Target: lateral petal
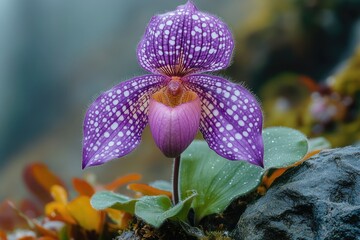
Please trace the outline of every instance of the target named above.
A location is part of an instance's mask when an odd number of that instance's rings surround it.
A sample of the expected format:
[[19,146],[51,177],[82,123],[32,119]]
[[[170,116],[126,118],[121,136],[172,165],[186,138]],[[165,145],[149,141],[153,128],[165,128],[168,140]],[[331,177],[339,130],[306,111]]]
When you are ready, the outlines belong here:
[[201,115],[200,130],[211,148],[221,156],[230,160],[244,160],[256,165],[263,166],[263,154],[264,150],[262,136],[262,113],[261,108],[255,97],[245,88],[241,85],[230,82],[220,77],[200,74],[198,75],[192,75],[184,77],[185,84],[200,96],[202,110]]
[[148,121],[147,113],[151,94],[161,88],[167,81],[166,77],[159,75],[146,75],[137,77],[121,83],[117,85],[108,91],[100,95],[89,108],[86,114],[84,122],[83,153],[83,159],[82,166],[83,168],[102,164],[108,161],[125,155],[132,151],[140,142],[142,132]]

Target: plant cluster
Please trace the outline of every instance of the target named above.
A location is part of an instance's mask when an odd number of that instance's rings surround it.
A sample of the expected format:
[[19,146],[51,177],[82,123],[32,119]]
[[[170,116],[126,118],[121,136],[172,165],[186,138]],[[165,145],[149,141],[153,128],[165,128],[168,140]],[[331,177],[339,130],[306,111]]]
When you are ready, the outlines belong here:
[[[58,177],[41,164],[30,165],[25,171],[25,182],[43,204],[46,215],[39,220],[25,215],[23,210],[11,204],[12,208],[16,209],[32,230],[32,234],[18,239],[109,239],[121,234],[135,234],[146,239],[155,239],[162,235],[158,230],[167,226],[179,227],[185,235],[206,239],[230,239],[224,232],[220,233],[221,227],[208,233],[204,224],[209,216],[220,216],[238,199],[253,194],[263,194],[273,181],[288,168],[306,158],[306,154],[320,146],[310,146],[306,137],[296,130],[282,127],[262,128],[263,119],[261,107],[254,95],[241,85],[233,83],[221,77],[203,73],[226,68],[230,62],[234,44],[230,30],[218,17],[199,11],[190,1],[175,10],[152,18],[138,47],[137,55],[140,65],[152,73],[125,81],[99,96],[87,111],[84,123],[83,156],[83,168],[102,164],[130,153],[140,142],[143,129],[149,124],[155,142],[165,156],[174,158],[173,182],[157,181],[150,184],[133,183],[141,178],[137,173],[118,178],[112,183],[103,185],[77,178],[73,179],[73,187],[78,196],[69,199],[69,191]],[[138,194],[122,194],[115,190],[124,184]],[[199,129],[205,140],[193,140]]]

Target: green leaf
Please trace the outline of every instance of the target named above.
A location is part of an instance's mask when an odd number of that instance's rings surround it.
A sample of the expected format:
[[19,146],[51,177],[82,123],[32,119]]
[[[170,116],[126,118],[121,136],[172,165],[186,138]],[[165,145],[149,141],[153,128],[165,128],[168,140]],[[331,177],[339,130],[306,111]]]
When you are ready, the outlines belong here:
[[94,194],[91,199],[90,202],[93,208],[97,209],[98,210],[102,210],[108,208],[112,208],[125,211],[129,213],[134,214],[135,206],[136,201],[138,201],[138,199],[133,199],[123,195],[108,191],[102,191]]
[[221,157],[211,150],[205,141],[194,141],[182,155],[180,170],[180,186],[181,198],[183,199],[187,190],[194,189],[198,194],[192,202],[192,207],[195,212],[195,219],[197,223],[205,216],[215,213],[220,213],[235,199],[250,192],[255,190],[259,184],[265,171],[271,168],[277,168],[288,167],[301,160],[307,152],[308,148],[307,138],[301,132],[288,128],[280,127],[267,128],[263,131],[264,149],[264,169],[243,161],[230,161]]
[[264,149],[264,163],[265,169],[274,168],[278,168],[287,167],[301,160],[305,156],[308,151],[308,145],[307,138],[303,134],[296,130],[290,128],[282,127],[272,127],[264,129],[263,133]]
[[198,194],[192,202],[192,207],[195,212],[195,219],[198,223],[205,215],[222,212],[234,199],[255,189],[259,183],[263,169],[257,166],[249,164],[243,161],[230,161],[221,157],[209,148],[205,141],[194,141],[183,154],[180,165],[180,185],[181,199],[186,198],[186,191],[193,188]]
[[164,212],[165,212],[171,208],[171,202],[169,198],[164,196],[149,196],[141,198],[141,201],[136,204],[135,211],[136,216],[140,217],[142,219],[155,227],[160,227],[162,223],[167,219],[163,217]]
[[168,197],[160,195],[161,196],[145,196],[141,198],[137,199],[132,199],[126,196],[108,191],[96,192],[91,199],[91,204],[95,209],[100,210],[108,208],[112,208],[128,212],[129,213],[134,214],[155,227],[160,227],[163,222],[167,219],[182,220],[186,220],[191,204],[192,199],[196,196],[196,192],[192,191],[192,194],[183,201],[172,207],[171,201]]
[[139,217],[151,225],[157,228],[161,226],[166,219],[181,220],[186,220],[187,215],[191,205],[192,200],[197,195],[194,193],[188,197],[183,201],[179,202],[178,204],[172,207],[171,201],[168,197],[164,196],[149,196],[143,197],[136,203],[135,208],[135,215]]
[[156,180],[156,181],[149,183],[149,185],[155,188],[166,191],[172,192],[172,184],[170,182],[162,180]]
[[327,149],[331,147],[331,143],[326,139],[322,137],[316,137],[318,138],[313,138],[308,140],[309,144],[309,152],[315,151],[316,150],[320,150]]

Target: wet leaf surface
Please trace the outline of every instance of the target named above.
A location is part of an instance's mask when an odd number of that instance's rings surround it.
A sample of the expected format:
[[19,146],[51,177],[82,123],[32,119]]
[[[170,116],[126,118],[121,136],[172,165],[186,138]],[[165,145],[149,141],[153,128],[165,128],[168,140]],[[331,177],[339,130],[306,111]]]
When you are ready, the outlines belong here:
[[263,134],[265,151],[264,160],[265,169],[261,168],[243,161],[230,161],[219,156],[209,148],[205,141],[194,141],[182,155],[180,170],[180,186],[181,196],[183,199],[187,190],[195,190],[198,194],[191,205],[195,212],[195,221],[198,222],[204,217],[211,214],[222,212],[234,199],[247,194],[256,189],[260,183],[263,175],[269,170],[279,168],[287,167],[301,160],[306,154],[308,150],[308,145],[307,138],[301,133],[293,129],[280,127],[264,129]]

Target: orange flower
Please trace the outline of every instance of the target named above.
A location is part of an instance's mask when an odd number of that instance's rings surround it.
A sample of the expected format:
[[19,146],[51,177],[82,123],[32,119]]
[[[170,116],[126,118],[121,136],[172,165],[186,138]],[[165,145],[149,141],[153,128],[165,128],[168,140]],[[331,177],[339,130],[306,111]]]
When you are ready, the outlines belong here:
[[[41,223],[32,218],[40,215],[32,216],[26,216],[23,212],[23,208],[18,208],[13,204],[6,204],[11,214],[22,220],[26,224],[33,234],[32,236],[23,236],[21,240],[31,240],[35,239],[42,240],[54,240],[58,239],[60,233],[56,230],[47,228],[47,223],[54,221],[61,221],[64,225],[60,224],[59,227],[67,226],[66,231],[70,238],[76,238],[87,239],[95,233],[100,236],[106,231],[111,233],[127,228],[133,216],[126,212],[110,208],[100,211],[96,210],[91,206],[90,201],[93,194],[99,190],[104,190],[113,191],[127,184],[127,188],[137,192],[138,196],[149,195],[165,195],[171,198],[171,192],[155,188],[146,184],[140,184],[130,183],[141,179],[142,175],[134,173],[122,176],[107,184],[93,184],[81,178],[72,178],[72,184],[74,189],[79,195],[71,200],[68,196],[68,191],[60,178],[50,171],[46,165],[42,163],[32,163],[27,166],[24,171],[24,181],[29,189],[43,204],[46,218]],[[7,239],[6,232],[0,230],[0,240]],[[77,235],[76,229],[80,230],[80,236]],[[0,220],[4,213],[0,213]]]

